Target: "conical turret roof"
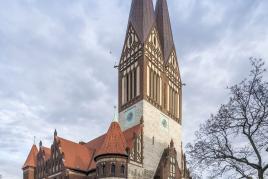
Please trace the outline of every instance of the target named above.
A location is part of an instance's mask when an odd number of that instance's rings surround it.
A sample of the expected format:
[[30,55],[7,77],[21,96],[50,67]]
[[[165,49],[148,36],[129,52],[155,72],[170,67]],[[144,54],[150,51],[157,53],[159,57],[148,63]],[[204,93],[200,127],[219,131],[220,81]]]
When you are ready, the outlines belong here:
[[152,0],[132,0],[131,10],[130,12],[129,19],[129,23],[131,23],[135,30],[138,35],[139,39],[143,42],[145,41],[148,36],[151,29],[155,21],[154,11],[153,4]]
[[22,168],[23,169],[27,167],[36,167],[36,159],[38,151],[38,150],[35,144],[34,144],[31,149],[29,154]]
[[122,132],[120,126],[118,122],[112,122],[106,135],[104,141],[102,145],[95,155],[95,158],[101,155],[113,154],[120,155],[127,155],[126,152],[126,140],[123,133]]
[[164,56],[164,59],[166,62],[171,52],[174,47],[174,43],[173,38],[171,26],[169,14],[167,2],[166,0],[157,0],[156,7],[156,19],[157,27],[159,34],[162,48]]

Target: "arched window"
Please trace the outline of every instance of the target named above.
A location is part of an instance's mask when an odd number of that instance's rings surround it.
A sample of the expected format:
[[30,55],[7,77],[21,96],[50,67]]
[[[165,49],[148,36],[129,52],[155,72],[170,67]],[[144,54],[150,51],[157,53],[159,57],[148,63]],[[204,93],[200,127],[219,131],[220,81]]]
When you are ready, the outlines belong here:
[[96,167],[96,173],[98,177],[99,175],[99,166]]
[[115,176],[115,165],[116,164],[112,163],[111,168],[111,175],[114,176]]
[[102,164],[102,175],[106,174],[105,173],[105,164]]
[[120,168],[120,172],[122,175],[125,174],[125,166],[122,164]]

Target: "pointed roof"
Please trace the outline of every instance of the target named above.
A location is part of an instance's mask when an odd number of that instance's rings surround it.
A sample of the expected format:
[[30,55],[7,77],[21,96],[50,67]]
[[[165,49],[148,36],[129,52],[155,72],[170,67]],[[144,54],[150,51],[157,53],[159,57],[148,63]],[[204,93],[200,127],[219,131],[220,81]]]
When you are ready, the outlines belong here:
[[166,0],[157,0],[156,7],[155,12],[156,10],[156,21],[162,48],[164,56],[164,60],[167,61],[171,52],[174,47],[174,43],[173,38],[171,26],[169,14],[167,2]]
[[127,145],[126,140],[118,122],[112,122],[108,131],[106,135],[103,143],[97,152],[95,156],[95,158],[101,155],[111,154],[126,155],[126,149]]
[[36,158],[38,151],[38,150],[35,144],[34,144],[31,149],[29,154],[22,168],[23,169],[27,167],[36,167]]
[[63,151],[64,157],[64,166],[67,168],[75,169],[76,170],[87,171],[91,161],[90,159],[93,157],[93,151],[88,149],[85,145],[80,144],[57,136],[57,138],[56,138],[59,143],[59,146],[62,153]]
[[135,30],[138,35],[138,36],[142,43],[143,42],[144,42],[148,36],[151,29],[155,21],[154,11],[153,7],[153,3],[152,0],[132,0],[131,10],[130,12],[129,19],[129,23],[131,23]]

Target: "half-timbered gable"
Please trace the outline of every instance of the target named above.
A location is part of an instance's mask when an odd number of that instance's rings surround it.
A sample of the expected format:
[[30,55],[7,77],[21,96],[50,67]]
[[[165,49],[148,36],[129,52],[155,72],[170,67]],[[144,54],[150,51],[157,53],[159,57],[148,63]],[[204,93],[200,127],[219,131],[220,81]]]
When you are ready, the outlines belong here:
[[140,95],[140,67],[139,60],[141,57],[143,53],[142,44],[137,35],[132,25],[130,23],[127,33],[126,38],[121,57],[119,66],[120,76],[119,76],[121,87],[120,103],[123,106],[127,103],[134,100],[134,99]]
[[165,65],[165,71],[168,81],[167,96],[168,100],[166,108],[167,108],[168,112],[176,121],[181,122],[181,82],[179,68],[175,50],[173,50],[168,59]]
[[125,41],[122,52],[120,60],[120,71],[124,70],[126,67],[138,60],[138,58],[142,56],[142,44],[137,35],[132,25],[130,24],[128,28]]

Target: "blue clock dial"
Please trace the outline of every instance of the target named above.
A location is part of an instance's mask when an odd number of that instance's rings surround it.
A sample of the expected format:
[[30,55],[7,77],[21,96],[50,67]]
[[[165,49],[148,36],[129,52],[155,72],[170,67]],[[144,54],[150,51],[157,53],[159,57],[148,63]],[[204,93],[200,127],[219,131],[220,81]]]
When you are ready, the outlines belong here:
[[124,117],[125,115],[124,120],[125,118],[124,126],[127,128],[133,126],[135,123],[136,116],[135,115],[135,111],[136,111],[135,107],[134,107],[130,109],[125,112]]
[[162,119],[162,126],[165,128],[167,128],[168,125],[166,120],[164,119]]
[[134,117],[133,112],[129,112],[131,113],[128,113],[127,117],[127,121],[130,122],[133,120],[133,115]]

